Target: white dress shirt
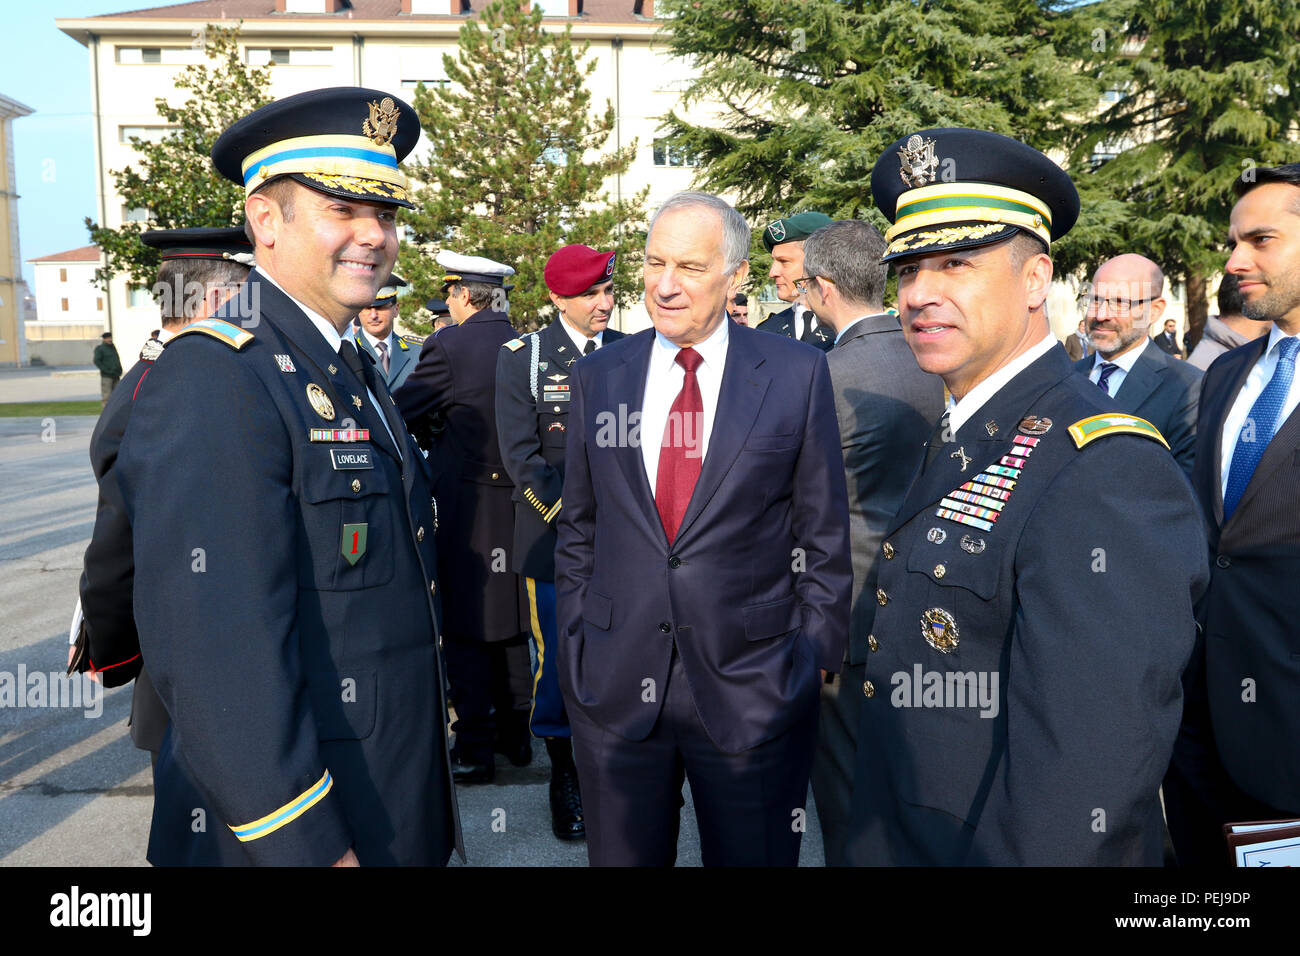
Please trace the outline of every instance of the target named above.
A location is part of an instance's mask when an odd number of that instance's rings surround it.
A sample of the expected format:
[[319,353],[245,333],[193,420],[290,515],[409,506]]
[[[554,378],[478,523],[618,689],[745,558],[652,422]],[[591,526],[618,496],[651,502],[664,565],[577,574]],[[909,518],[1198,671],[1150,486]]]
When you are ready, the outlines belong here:
[[[258,274],[286,295],[292,302],[300,308],[322,335],[328,344],[331,351],[337,353],[343,340],[334,324],[293,297],[273,278],[258,268]],[[389,427],[382,408],[373,392],[366,386],[367,395],[375,411],[401,456],[403,450]]]
[[1146,348],[1159,348],[1152,339],[1147,338],[1143,344],[1137,345],[1120,355],[1112,359],[1105,359],[1099,351],[1094,354],[1094,364],[1089,373],[1089,380],[1095,384],[1099,382],[1101,371],[1100,367],[1103,362],[1110,362],[1118,367],[1111,374],[1107,381],[1107,393],[1112,397],[1116,396],[1124,380]]
[[814,313],[809,309],[801,304],[794,304],[795,339],[802,339],[808,321],[812,320],[813,328],[816,328],[817,323],[817,319]]
[[[1280,341],[1288,336],[1273,324],[1265,352],[1252,368],[1225,418],[1221,439],[1221,491],[1225,496],[1232,459],[1240,433],[1252,407],[1271,379],[1277,367],[1280,353],[1277,346]],[[1278,430],[1300,403],[1300,373],[1293,378],[1276,423]]]
[[1023,353],[979,383],[958,402],[949,401],[949,430],[953,435],[986,403],[1018,374],[1059,343],[1049,331],[1040,342]]
[[[682,389],[686,371],[675,361],[680,348],[657,331],[652,348],[643,399],[639,436],[642,456],[652,494],[656,491],[658,463],[665,430],[672,406]],[[729,340],[729,321],[724,320],[706,340],[694,346],[702,360],[696,372],[702,400],[703,417],[699,435],[695,435],[696,423],[683,422],[684,438],[694,444],[698,440],[701,460],[706,456],[716,411]]]
[[[562,316],[557,316],[554,321],[558,322],[562,327],[580,354],[584,351],[588,339],[566,322]],[[599,349],[603,343],[603,331],[597,333],[593,338],[596,344],[596,349]]]

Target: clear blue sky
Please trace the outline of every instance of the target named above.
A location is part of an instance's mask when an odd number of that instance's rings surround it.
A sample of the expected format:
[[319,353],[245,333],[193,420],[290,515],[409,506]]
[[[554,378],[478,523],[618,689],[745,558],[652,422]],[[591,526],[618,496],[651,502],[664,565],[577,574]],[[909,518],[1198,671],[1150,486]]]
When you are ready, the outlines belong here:
[[[57,29],[55,18],[74,18],[121,12],[166,4],[168,0],[24,0],[5,4],[6,37],[4,54],[0,58],[0,92],[35,110],[34,114],[13,121],[16,183],[19,194],[20,249],[23,260],[90,244],[83,220],[88,216],[97,219],[89,50]],[[32,267],[24,260],[23,275],[31,284]]]

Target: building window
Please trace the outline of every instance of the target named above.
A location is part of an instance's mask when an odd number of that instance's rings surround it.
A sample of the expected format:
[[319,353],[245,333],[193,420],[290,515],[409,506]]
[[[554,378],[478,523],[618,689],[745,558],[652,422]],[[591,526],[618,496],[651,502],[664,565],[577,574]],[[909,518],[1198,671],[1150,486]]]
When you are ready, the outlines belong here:
[[539,158],[537,164],[544,164],[558,166],[563,166],[567,165],[567,156],[563,148],[552,146],[544,149]]
[[333,64],[333,47],[315,48],[272,48],[248,47],[246,54],[247,62],[252,65],[262,66],[267,64],[280,65],[326,66]]
[[203,51],[192,46],[166,46],[150,47],[118,46],[115,51],[117,63],[125,65],[151,64],[174,65],[196,63],[202,59]]
[[402,79],[400,85],[402,90],[411,91],[416,90],[419,84],[423,83],[425,87],[430,89],[437,88],[448,88],[450,85],[450,80],[446,78],[439,79]]
[[61,298],[61,311],[65,312],[69,311],[69,300],[66,298]]
[[154,304],[152,297],[148,288],[141,286],[130,285],[127,290],[128,308],[151,308]]
[[147,222],[150,217],[149,210],[145,207],[128,207],[124,205],[122,208],[122,216],[123,222]]
[[163,126],[130,126],[124,125],[119,127],[119,142],[124,145],[130,145],[130,139],[134,137],[149,143],[158,143],[175,127]]
[[59,281],[62,283],[67,281],[67,268],[59,268]]
[[675,145],[670,145],[664,140],[654,140],[653,147],[654,165],[661,167],[693,167],[698,165],[697,159],[686,147]]
[[569,0],[533,0],[534,5],[541,8],[544,17],[552,18],[565,17],[569,17]]

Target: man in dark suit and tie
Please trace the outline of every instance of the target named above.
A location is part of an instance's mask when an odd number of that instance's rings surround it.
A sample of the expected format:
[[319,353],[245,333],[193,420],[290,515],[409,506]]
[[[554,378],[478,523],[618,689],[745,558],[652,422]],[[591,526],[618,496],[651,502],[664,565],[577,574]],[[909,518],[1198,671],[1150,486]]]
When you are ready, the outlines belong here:
[[601,349],[575,366],[556,559],[560,682],[569,715],[586,814],[589,859],[595,865],[671,865],[675,859],[683,779],[690,779],[705,865],[796,865],[815,738],[821,671],[835,671],[843,660],[852,582],[845,483],[830,379],[824,355],[805,345],[727,321],[726,298],[746,278],[749,229],[741,216],[715,195],[690,192],[671,196],[650,221],[644,265],[645,301],[655,327]]
[[394,274],[386,285],[380,289],[370,307],[361,310],[357,319],[358,330],[354,331],[353,338],[358,349],[369,352],[391,393],[400,387],[416,366],[418,353],[403,337],[395,333],[394,326],[398,313],[397,293],[399,289],[406,286],[408,282]]
[[756,326],[759,331],[772,332],[803,341],[827,352],[833,347],[834,333],[818,320],[815,314],[801,300],[794,283],[805,275],[803,259],[803,241],[816,230],[830,223],[832,218],[820,212],[807,211],[774,221],[764,228],[761,240],[773,259],[768,277],[774,280],[779,299],[793,303],[790,307],[772,315]]
[[1154,337],[1155,344],[1163,351],[1176,358],[1182,359],[1183,351],[1177,340],[1176,332],[1177,324],[1173,319],[1165,320],[1163,331]]
[[1147,330],[1159,321],[1167,302],[1162,296],[1164,276],[1157,264],[1141,255],[1127,254],[1108,259],[1094,274],[1086,318],[1089,334],[1098,349],[1095,355],[1079,359],[1074,367],[1114,399],[1124,411],[1140,417],[1158,427],[1183,471],[1191,476],[1195,449],[1197,406],[1200,392],[1201,371],[1167,354],[1147,334]]
[[806,278],[800,293],[822,323],[836,332],[835,346],[827,356],[834,391],[848,488],[853,575],[853,600],[847,653],[838,674],[828,676],[821,689],[821,710],[812,782],[828,865],[846,865],[845,850],[865,663],[877,639],[871,634],[876,608],[876,567],[885,528],[896,512],[921,457],[932,425],[944,411],[944,389],[940,377],[921,371],[905,340],[897,316],[883,311],[882,300],[888,268],[880,261],[886,246],[876,227],[865,221],[841,221],[821,228],[804,242]]
[[1300,628],[1300,592],[1295,585],[1300,571],[1300,416],[1295,413],[1300,394],[1295,368],[1300,337],[1300,163],[1269,169],[1252,169],[1253,179],[1235,184],[1239,198],[1230,217],[1228,274],[1238,277],[1246,317],[1273,324],[1268,334],[1219,357],[1204,375],[1194,481],[1207,529],[1212,583],[1198,610],[1202,630],[1186,676],[1187,706],[1164,790],[1174,848],[1182,865],[1229,865],[1222,824],[1300,817]]

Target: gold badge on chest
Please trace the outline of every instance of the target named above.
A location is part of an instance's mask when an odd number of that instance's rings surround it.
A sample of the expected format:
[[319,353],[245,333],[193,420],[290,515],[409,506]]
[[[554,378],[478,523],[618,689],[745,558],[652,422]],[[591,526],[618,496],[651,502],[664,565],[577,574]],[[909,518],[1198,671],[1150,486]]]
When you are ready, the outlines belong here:
[[315,383],[311,383],[306,386],[306,394],[313,409],[325,420],[332,421],[335,417],[335,410],[333,404],[320,386]]
[[930,608],[923,613],[921,619],[922,634],[927,643],[937,651],[948,655],[959,646],[959,631],[954,617],[947,611],[941,608]]

